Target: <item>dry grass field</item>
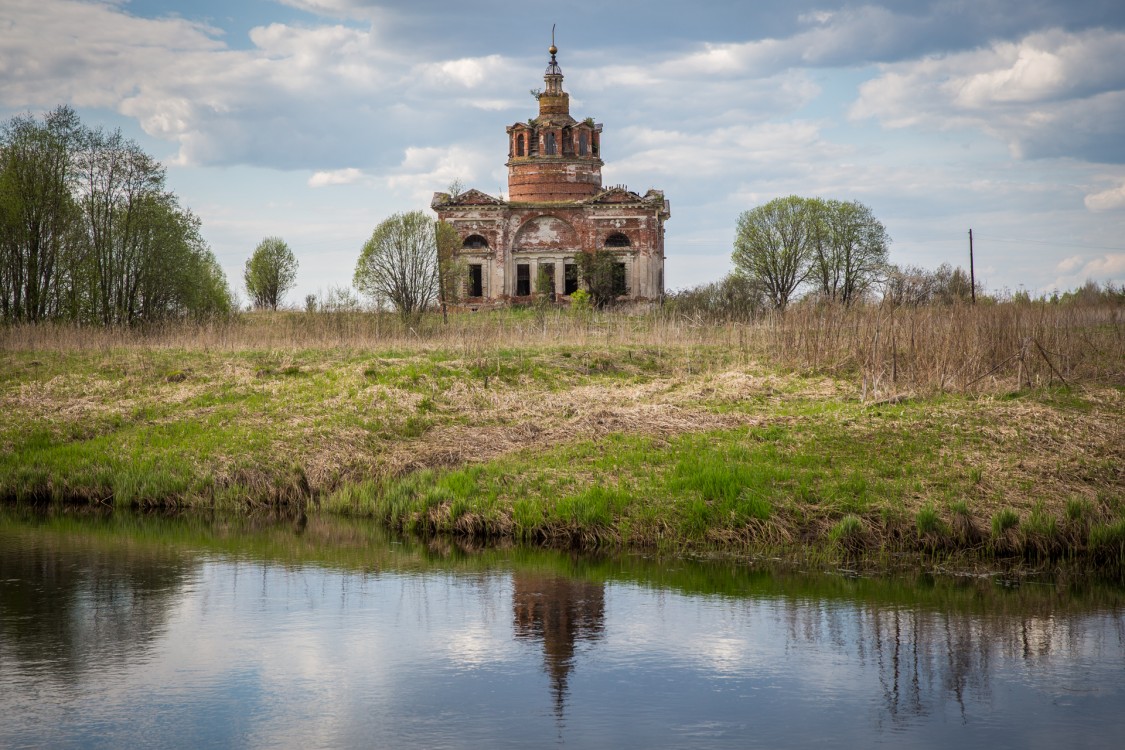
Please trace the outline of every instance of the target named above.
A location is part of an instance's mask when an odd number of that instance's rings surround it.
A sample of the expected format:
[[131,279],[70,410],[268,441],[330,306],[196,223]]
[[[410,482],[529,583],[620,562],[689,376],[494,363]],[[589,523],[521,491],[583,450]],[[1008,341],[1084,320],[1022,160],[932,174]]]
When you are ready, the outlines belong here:
[[1123,557],[1125,539],[1125,309],[1110,305],[995,305],[915,308],[798,306],[786,314],[748,322],[722,322],[650,312],[586,313],[519,310],[425,318],[410,326],[387,314],[286,312],[150,329],[95,329],[45,326],[0,328],[0,495],[10,502],[151,507],[289,508],[371,515],[403,529],[583,546],[612,545],[681,551],[817,548],[842,555],[925,551],[977,555]]

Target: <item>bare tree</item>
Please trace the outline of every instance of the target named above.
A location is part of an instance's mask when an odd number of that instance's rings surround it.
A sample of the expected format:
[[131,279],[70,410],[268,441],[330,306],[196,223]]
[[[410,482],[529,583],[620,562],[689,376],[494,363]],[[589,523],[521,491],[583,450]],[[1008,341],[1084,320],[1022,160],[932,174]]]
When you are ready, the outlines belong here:
[[438,223],[420,210],[393,215],[379,224],[363,247],[356,267],[353,283],[358,290],[381,304],[389,303],[407,320],[420,315],[438,297],[441,276],[438,259]]

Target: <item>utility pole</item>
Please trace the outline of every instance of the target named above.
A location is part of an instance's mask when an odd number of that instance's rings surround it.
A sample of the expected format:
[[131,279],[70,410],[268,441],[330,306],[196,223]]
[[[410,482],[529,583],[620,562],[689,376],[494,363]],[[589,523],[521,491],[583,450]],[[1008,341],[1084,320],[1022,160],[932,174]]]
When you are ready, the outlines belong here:
[[975,274],[973,252],[973,237],[972,230],[970,227],[969,232],[970,271],[971,295],[972,304],[975,305]]

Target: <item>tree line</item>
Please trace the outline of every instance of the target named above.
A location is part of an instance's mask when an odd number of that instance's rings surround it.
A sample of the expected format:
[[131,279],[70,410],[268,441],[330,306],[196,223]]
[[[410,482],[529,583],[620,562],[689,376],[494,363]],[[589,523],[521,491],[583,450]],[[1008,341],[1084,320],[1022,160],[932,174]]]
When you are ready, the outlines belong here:
[[741,214],[737,223],[732,261],[737,275],[753,283],[774,309],[784,309],[800,288],[808,288],[824,299],[850,304],[862,298],[887,269],[890,239],[883,225],[868,207],[859,202],[791,196],[776,199]]
[[39,118],[29,114],[14,117],[0,126],[0,319],[7,322],[34,322],[56,320],[109,325],[228,313],[234,300],[222,270],[202,237],[199,219],[166,188],[164,167],[119,132],[84,126],[72,108],[61,106]]

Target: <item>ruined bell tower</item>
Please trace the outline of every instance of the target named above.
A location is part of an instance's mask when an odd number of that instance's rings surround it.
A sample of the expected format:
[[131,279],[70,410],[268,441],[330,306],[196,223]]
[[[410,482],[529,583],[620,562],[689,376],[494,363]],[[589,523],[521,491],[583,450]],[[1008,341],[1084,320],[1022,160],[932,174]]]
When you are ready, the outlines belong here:
[[592,117],[578,123],[570,114],[569,95],[563,89],[563,73],[557,61],[557,46],[549,47],[550,59],[544,78],[545,88],[538,93],[539,117],[507,127],[509,142],[508,178],[509,199],[513,201],[534,202],[578,201],[595,195],[602,187],[600,144],[602,125],[594,123]]
[[457,230],[463,243],[457,254],[469,269],[463,295],[469,307],[530,300],[545,293],[564,303],[572,293],[583,287],[575,260],[581,252],[607,251],[614,256],[616,299],[623,301],[658,300],[664,293],[664,222],[670,218],[670,207],[661,190],[649,189],[643,196],[622,186],[602,186],[602,126],[589,117],[580,121],[571,116],[569,94],[563,89],[563,77],[553,36],[542,89],[536,91],[538,116],[507,126],[508,200],[471,189],[459,194],[435,193],[430,207]]

